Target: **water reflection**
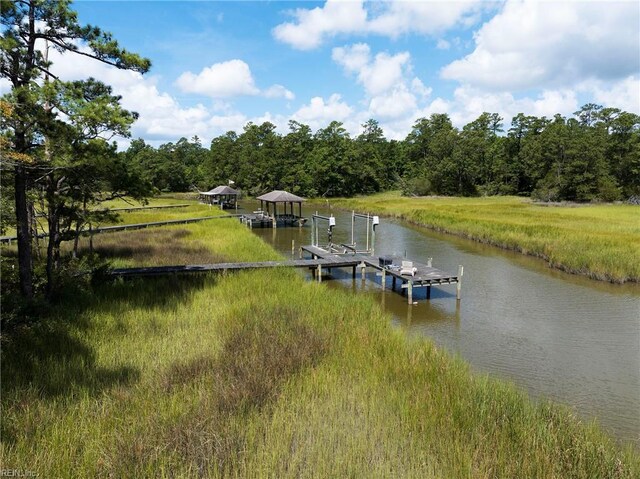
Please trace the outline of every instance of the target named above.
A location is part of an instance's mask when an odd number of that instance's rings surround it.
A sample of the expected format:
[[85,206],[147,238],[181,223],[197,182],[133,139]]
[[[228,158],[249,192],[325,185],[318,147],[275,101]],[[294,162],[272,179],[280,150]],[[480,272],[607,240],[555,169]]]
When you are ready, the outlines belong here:
[[[432,287],[430,302],[426,300],[426,289],[414,289],[415,306],[408,306],[406,296],[400,294],[399,286],[393,293],[390,278],[383,293],[379,278],[369,271],[366,282],[352,278],[350,270],[333,270],[328,286],[345,288],[374,296],[393,317],[394,324],[412,334],[429,336],[438,344],[463,357],[477,370],[514,381],[535,397],[550,398],[572,406],[584,419],[597,418],[605,428],[620,439],[640,442],[640,287],[636,285],[612,285],[550,269],[540,260],[383,218],[376,235],[376,253],[403,256],[422,262],[433,257],[433,266],[454,273],[460,263],[465,267],[461,302],[455,301],[455,286]],[[310,243],[310,227],[253,230],[287,256],[291,255],[291,241],[298,247]],[[333,237],[334,243],[351,242],[351,217],[349,213],[319,208],[319,214],[336,216],[337,222]],[[355,237],[359,245],[365,245],[366,236],[361,230]]]

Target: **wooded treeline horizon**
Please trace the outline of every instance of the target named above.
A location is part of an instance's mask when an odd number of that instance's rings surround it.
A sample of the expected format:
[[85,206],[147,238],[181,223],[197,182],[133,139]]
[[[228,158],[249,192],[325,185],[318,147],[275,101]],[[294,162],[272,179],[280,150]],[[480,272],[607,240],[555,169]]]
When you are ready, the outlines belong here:
[[405,195],[513,195],[530,196],[543,201],[616,201],[640,194],[640,116],[614,108],[588,103],[568,118],[557,113],[553,118],[530,116],[520,113],[513,118],[507,132],[499,114],[485,112],[459,130],[446,113],[438,113],[416,120],[411,131],[404,140],[388,140],[375,118],[365,122],[359,135],[352,137],[340,122],[334,121],[314,132],[310,126],[291,120],[287,134],[278,133],[274,124],[267,122],[261,124],[247,123],[241,133],[230,131],[213,139],[207,149],[197,136],[163,144],[155,148],[141,139],[133,140],[126,151],[119,153],[124,163],[133,168],[157,190],[165,192],[202,191],[233,181],[235,186],[252,197],[278,188],[306,197],[339,197],[401,189]]

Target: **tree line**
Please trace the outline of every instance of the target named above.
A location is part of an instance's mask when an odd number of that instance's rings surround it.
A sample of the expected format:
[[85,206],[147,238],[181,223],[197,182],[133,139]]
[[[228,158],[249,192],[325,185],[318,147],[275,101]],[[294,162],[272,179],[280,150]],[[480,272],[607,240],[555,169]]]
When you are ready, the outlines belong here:
[[251,196],[275,189],[284,189],[307,197],[330,197],[372,193],[392,189],[400,189],[407,195],[524,195],[547,201],[613,201],[640,194],[640,117],[635,114],[590,103],[585,105],[570,118],[558,114],[551,118],[519,114],[512,119],[510,128],[505,133],[503,119],[498,113],[484,113],[461,129],[455,128],[448,114],[436,114],[417,120],[404,141],[388,140],[378,122],[372,118],[363,124],[360,135],[351,137],[342,123],[335,121],[315,132],[307,125],[291,120],[287,134],[279,134],[272,123],[247,124],[240,134],[230,131],[213,139],[208,149],[196,137],[162,145],[156,149],[139,139],[132,141],[127,151],[121,153],[126,164],[144,172],[145,179],[160,191],[204,190],[230,181]]

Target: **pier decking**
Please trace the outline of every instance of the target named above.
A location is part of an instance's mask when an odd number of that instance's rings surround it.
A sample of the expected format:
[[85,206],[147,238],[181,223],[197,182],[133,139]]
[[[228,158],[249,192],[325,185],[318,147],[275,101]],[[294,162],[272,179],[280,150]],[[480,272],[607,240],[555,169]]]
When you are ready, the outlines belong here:
[[287,267],[300,268],[308,268],[320,272],[322,267],[352,267],[359,264],[356,260],[350,259],[346,259],[341,261],[333,258],[327,259],[306,259],[275,261],[251,262],[223,263],[192,265],[162,266],[153,267],[123,268],[114,269],[108,272],[109,276],[122,277],[130,277],[157,276],[169,274],[208,272],[217,272],[271,268],[283,268]]
[[359,253],[340,253],[330,252],[320,247],[307,245],[300,248],[301,255],[305,253],[312,255],[312,259],[300,259],[276,261],[224,263],[193,265],[159,266],[155,267],[121,268],[111,270],[108,274],[115,277],[139,277],[158,276],[172,274],[218,272],[270,268],[281,268],[288,267],[309,269],[317,281],[322,281],[323,272],[335,268],[351,268],[355,278],[357,274],[357,269],[361,268],[361,278],[366,279],[366,268],[374,269],[381,278],[382,289],[386,288],[387,275],[392,278],[392,290],[396,289],[396,285],[399,281],[401,290],[407,290],[408,304],[413,304],[413,288],[427,288],[427,299],[430,299],[430,290],[432,286],[457,284],[457,299],[460,299],[460,289],[462,274],[462,267],[457,275],[453,275],[424,264],[417,262],[412,262],[416,272],[412,275],[402,274],[400,268],[395,264],[380,266],[380,257]]
[[272,228],[292,226],[302,226],[307,222],[306,218],[296,215],[282,214],[273,216],[261,211],[257,211],[252,213],[246,213],[239,216],[241,222],[250,228]]
[[412,267],[416,269],[413,275],[402,273],[401,265],[402,259],[384,257],[385,260],[391,259],[392,263],[388,265],[382,265],[381,257],[358,253],[350,253],[348,247],[344,248],[345,253],[330,252],[320,247],[307,245],[301,247],[301,251],[310,254],[312,258],[330,260],[338,262],[351,260],[361,267],[363,279],[367,267],[378,271],[383,289],[386,289],[386,278],[388,274],[392,279],[392,289],[395,289],[398,281],[402,290],[407,289],[407,297],[409,304],[413,304],[413,288],[426,288],[427,299],[430,299],[431,287],[435,286],[456,284],[456,296],[459,301],[461,297],[461,285],[463,273],[463,269],[460,265],[456,275],[442,271],[427,264],[411,261]]

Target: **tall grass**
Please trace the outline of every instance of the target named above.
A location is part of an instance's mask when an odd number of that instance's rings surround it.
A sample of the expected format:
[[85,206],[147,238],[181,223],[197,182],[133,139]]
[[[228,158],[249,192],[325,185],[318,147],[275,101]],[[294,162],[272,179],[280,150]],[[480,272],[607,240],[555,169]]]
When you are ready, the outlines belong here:
[[[228,214],[229,212],[224,211],[215,206],[206,205],[194,200],[195,195],[191,193],[171,195],[164,195],[148,199],[145,203],[126,198],[112,200],[100,204],[99,209],[140,208],[159,206],[179,205],[190,204],[186,207],[162,209],[153,209],[153,208],[130,211],[114,211],[117,215],[116,220],[92,225],[97,227],[115,224],[131,224],[173,220],[185,218],[195,218]],[[38,223],[38,233],[48,232],[46,217],[39,217],[35,219]],[[16,236],[15,228],[7,228],[5,236]]]
[[[47,477],[639,477],[640,458],[635,450],[619,448],[594,425],[583,425],[564,408],[545,403],[532,403],[525,394],[505,383],[471,374],[464,363],[445,354],[427,340],[406,338],[371,299],[306,281],[292,271],[261,271],[215,276],[158,278],[102,284],[91,293],[54,309],[47,320],[2,336],[2,469],[31,470]],[[238,223],[220,220],[184,226],[175,241],[207,248],[211,254],[237,260],[272,259],[276,254]],[[170,255],[170,250],[158,249],[155,255]],[[126,261],[136,262],[135,250]]]
[[335,205],[396,217],[437,230],[462,236],[544,259],[551,267],[601,280],[615,282],[640,281],[640,211],[636,205],[621,205],[547,206],[533,203],[527,199],[511,197],[471,198],[403,198],[399,194],[387,193],[368,197],[334,200]]

